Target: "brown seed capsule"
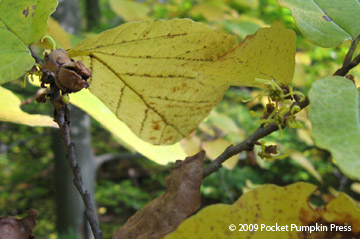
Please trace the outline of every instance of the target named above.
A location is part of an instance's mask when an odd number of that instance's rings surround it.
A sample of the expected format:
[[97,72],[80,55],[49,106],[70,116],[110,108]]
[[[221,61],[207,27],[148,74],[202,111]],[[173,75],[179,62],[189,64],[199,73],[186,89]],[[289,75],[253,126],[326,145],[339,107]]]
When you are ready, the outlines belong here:
[[265,153],[268,154],[275,154],[279,153],[277,151],[277,145],[268,145],[270,146],[266,146],[265,149]]
[[58,87],[60,89],[65,93],[77,92],[84,88],[87,88],[89,85],[87,80],[91,75],[90,69],[86,68],[82,62],[78,61],[74,62],[74,60],[69,57],[64,49],[53,50],[50,54],[45,54],[45,64],[43,65],[43,69],[50,71],[55,74],[55,83]]

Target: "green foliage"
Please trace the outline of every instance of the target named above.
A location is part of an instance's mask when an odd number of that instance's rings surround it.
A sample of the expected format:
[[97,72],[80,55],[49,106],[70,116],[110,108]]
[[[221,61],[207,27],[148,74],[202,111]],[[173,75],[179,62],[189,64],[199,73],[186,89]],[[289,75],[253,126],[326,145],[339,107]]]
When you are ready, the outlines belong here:
[[354,83],[348,79],[340,77],[329,77],[316,81],[313,85],[309,93],[309,97],[311,102],[309,110],[309,116],[313,126],[312,135],[317,145],[330,151],[334,159],[344,173],[354,178],[359,178],[360,166],[359,156],[360,152],[359,141],[360,143],[360,105],[360,94]]
[[334,1],[322,0],[278,0],[280,4],[291,9],[292,13],[297,25],[304,35],[307,38],[315,44],[325,47],[333,47],[339,45],[345,40],[349,39],[354,40],[360,35],[360,24],[354,24],[354,22],[360,22],[360,17],[358,13],[360,12],[360,3],[356,0],[350,0],[346,1],[340,0],[332,0]]
[[27,210],[35,207],[41,217],[35,230],[35,235],[41,235],[45,238],[50,238],[50,234],[54,233],[55,227],[54,221],[56,217],[55,212],[55,205],[52,197],[54,193],[52,185],[53,183],[52,173],[53,169],[52,160],[53,154],[49,149],[51,140],[49,136],[51,131],[51,128],[36,128],[1,122],[0,125],[1,130],[0,137],[1,146],[0,157],[0,210],[1,214],[16,215],[25,215]]
[[0,84],[10,81],[19,77],[29,70],[34,64],[35,60],[31,56],[30,52],[26,45],[19,40],[16,35],[12,34],[9,30],[5,29],[5,28],[2,22],[0,22],[0,38],[4,40],[1,44],[0,63],[2,67],[0,71]]
[[57,5],[57,0],[19,0],[15,1],[9,0],[2,0],[0,3],[0,37],[2,40],[0,54],[0,63],[1,67],[0,72],[0,84],[16,79],[22,75],[32,67],[35,62],[31,55],[30,51],[27,47],[31,44],[41,39],[46,30],[47,25],[47,21],[51,13],[53,13]]

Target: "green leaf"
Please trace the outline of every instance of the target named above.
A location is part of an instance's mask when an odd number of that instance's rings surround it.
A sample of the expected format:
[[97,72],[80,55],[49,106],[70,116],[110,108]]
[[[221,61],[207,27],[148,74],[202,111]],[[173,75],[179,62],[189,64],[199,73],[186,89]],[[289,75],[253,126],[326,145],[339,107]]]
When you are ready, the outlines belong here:
[[315,44],[324,47],[333,47],[339,45],[345,40],[349,39],[353,40],[360,35],[360,2],[357,0],[278,0],[279,4],[284,6],[290,9],[298,27],[305,37]]
[[345,78],[336,76],[325,78],[314,83],[309,93],[310,104],[309,115],[312,125],[312,135],[317,146],[329,150],[341,170],[350,177],[356,178],[360,178],[360,119],[360,96],[359,91],[356,87],[353,82]]
[[170,162],[173,162],[178,159],[182,159],[187,156],[179,143],[169,146],[155,146],[140,139],[122,122],[116,117],[114,113],[107,108],[101,101],[87,90],[83,90],[71,95],[70,100],[71,103],[77,106],[85,111],[112,133],[116,140],[127,148],[136,150],[136,151],[159,164],[163,164],[164,165]]
[[43,115],[33,114],[29,114],[21,110],[20,105],[20,99],[9,90],[4,88],[0,86],[0,102],[2,102],[0,105],[0,121],[5,121],[14,123],[19,124],[23,124],[31,126],[37,126],[58,127],[51,117]]
[[271,28],[260,29],[255,35],[250,36],[239,44],[234,36],[219,32],[203,24],[194,22],[188,19],[174,19],[169,21],[131,22],[86,39],[70,50],[69,55],[77,60],[83,61],[92,71],[89,90],[105,103],[107,107],[137,135],[144,140],[156,144],[172,144],[189,135],[219,102],[230,85],[251,86],[266,88],[266,84],[255,79],[276,80],[279,84],[286,85],[291,82],[293,75],[296,37],[294,32],[285,28],[282,24],[275,22]]
[[1,41],[0,48],[0,84],[16,79],[22,75],[32,67],[34,63],[34,61],[27,46],[41,39],[46,30],[47,25],[47,21],[51,13],[53,13],[57,5],[57,0],[0,0],[0,37]]
[[49,16],[55,11],[57,4],[57,0],[2,0],[0,2],[0,20],[6,27],[10,31],[18,37],[25,45],[29,45],[41,39],[47,28],[47,23]]
[[0,48],[0,85],[6,82],[16,79],[22,75],[33,66],[35,62],[31,55],[31,54],[27,46],[21,41],[11,32],[2,25],[2,22],[0,22],[0,37],[1,41]]

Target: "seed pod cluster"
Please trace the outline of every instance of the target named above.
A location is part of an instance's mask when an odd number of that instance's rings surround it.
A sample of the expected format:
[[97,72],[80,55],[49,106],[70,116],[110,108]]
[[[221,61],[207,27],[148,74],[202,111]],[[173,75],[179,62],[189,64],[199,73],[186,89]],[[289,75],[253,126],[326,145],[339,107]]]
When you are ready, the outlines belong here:
[[64,49],[58,49],[50,52],[50,53],[45,55],[45,62],[43,66],[43,70],[49,71],[54,75],[55,79],[55,83],[58,88],[64,93],[70,93],[79,91],[84,88],[88,88],[89,85],[88,80],[91,75],[91,70],[84,66],[84,64],[80,61],[75,61],[69,57]]

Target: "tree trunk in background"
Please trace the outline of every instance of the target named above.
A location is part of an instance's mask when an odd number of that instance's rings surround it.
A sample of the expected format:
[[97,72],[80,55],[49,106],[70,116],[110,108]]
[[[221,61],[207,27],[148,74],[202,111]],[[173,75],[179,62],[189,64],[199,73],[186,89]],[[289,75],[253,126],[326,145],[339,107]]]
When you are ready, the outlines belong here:
[[[57,223],[56,221],[57,230],[60,235],[72,235],[72,237],[65,237],[74,239],[82,238],[86,239],[93,238],[88,224],[85,218],[84,211],[84,205],[80,196],[73,183],[73,175],[66,159],[66,151],[59,133],[58,129],[53,135],[53,148],[55,156],[55,182]],[[84,112],[74,106],[70,106],[71,124],[70,128],[72,140],[75,144],[75,148],[77,159],[81,169],[84,184],[92,196],[92,201],[96,207],[94,196],[94,184],[96,173],[93,153],[91,144],[90,123],[90,117]],[[79,6],[78,1],[70,0],[59,0],[59,5],[53,16],[68,32],[73,33],[79,32],[81,25]],[[60,236],[59,239],[64,238]]]
[[58,0],[59,3],[57,8],[55,12],[52,16],[53,17],[65,28],[68,33],[74,34],[79,32],[81,28],[81,22],[79,4],[77,0]]
[[87,30],[89,30],[93,28],[93,27],[97,27],[99,25],[100,17],[100,10],[99,1],[97,0],[86,0],[86,12],[87,26]]

